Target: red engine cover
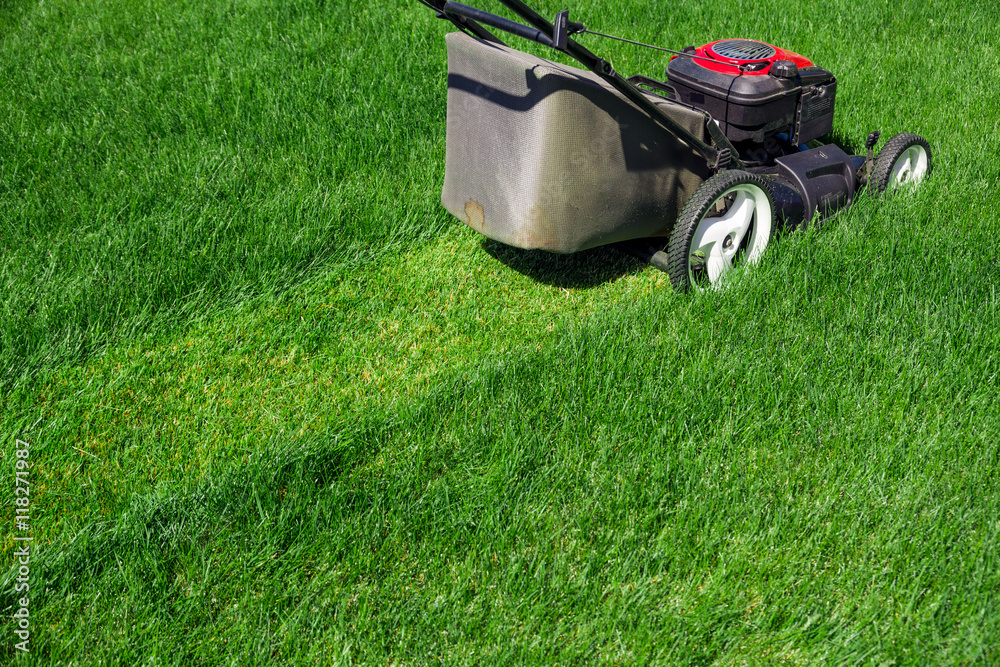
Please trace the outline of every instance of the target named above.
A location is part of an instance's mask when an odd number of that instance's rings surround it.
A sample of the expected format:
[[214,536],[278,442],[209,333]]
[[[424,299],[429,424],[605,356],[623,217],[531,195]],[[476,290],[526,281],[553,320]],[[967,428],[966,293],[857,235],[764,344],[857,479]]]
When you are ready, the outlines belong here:
[[769,74],[772,63],[783,60],[793,61],[799,68],[814,66],[810,60],[796,53],[755,40],[743,39],[726,39],[710,43],[696,49],[694,62],[701,66],[714,71],[730,74],[737,74],[742,70],[743,75],[762,75]]

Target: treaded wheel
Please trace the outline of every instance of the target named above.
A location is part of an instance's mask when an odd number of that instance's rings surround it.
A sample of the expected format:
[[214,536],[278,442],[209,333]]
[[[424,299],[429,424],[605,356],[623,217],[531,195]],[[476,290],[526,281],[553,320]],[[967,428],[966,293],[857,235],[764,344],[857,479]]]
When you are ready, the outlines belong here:
[[668,273],[675,289],[684,292],[692,288],[697,289],[716,288],[723,284],[731,270],[741,264],[752,264],[757,261],[773,237],[775,229],[775,207],[769,185],[763,178],[741,170],[727,170],[716,174],[701,184],[684,207],[673,229],[668,246]]
[[932,164],[930,144],[921,136],[909,133],[900,133],[889,139],[877,156],[869,183],[877,194],[904,185],[919,183],[930,171]]

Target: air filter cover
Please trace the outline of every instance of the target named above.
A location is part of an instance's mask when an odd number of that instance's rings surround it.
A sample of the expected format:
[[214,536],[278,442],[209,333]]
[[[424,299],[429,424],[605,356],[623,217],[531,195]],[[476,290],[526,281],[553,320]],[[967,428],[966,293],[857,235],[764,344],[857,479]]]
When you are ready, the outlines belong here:
[[730,39],[714,43],[710,48],[714,54],[726,59],[745,61],[756,61],[769,59],[776,54],[776,49],[770,45],[759,41],[744,39]]

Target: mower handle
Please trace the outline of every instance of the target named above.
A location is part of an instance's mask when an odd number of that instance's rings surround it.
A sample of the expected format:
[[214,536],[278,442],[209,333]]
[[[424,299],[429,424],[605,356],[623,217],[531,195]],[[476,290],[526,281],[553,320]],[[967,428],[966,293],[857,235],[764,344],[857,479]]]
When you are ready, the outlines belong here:
[[444,4],[443,9],[447,13],[483,24],[549,47],[557,48],[551,36],[547,35],[542,31],[490,13],[482,10],[449,0]]

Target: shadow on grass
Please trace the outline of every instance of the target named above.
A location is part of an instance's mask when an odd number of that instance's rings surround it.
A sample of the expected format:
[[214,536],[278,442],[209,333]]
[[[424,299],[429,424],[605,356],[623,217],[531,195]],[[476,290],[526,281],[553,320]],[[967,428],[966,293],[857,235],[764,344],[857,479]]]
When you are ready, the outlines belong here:
[[[865,155],[866,151],[865,147],[865,141],[868,135],[862,136],[849,136],[845,134],[839,129],[817,140],[822,144],[827,144],[831,143],[839,147],[850,155]],[[888,139],[890,135],[885,135],[883,139]]]
[[489,239],[480,242],[484,251],[508,267],[541,283],[564,288],[592,288],[644,270],[647,265],[617,247],[605,246],[570,254],[558,254],[540,250],[526,250],[517,248]]

